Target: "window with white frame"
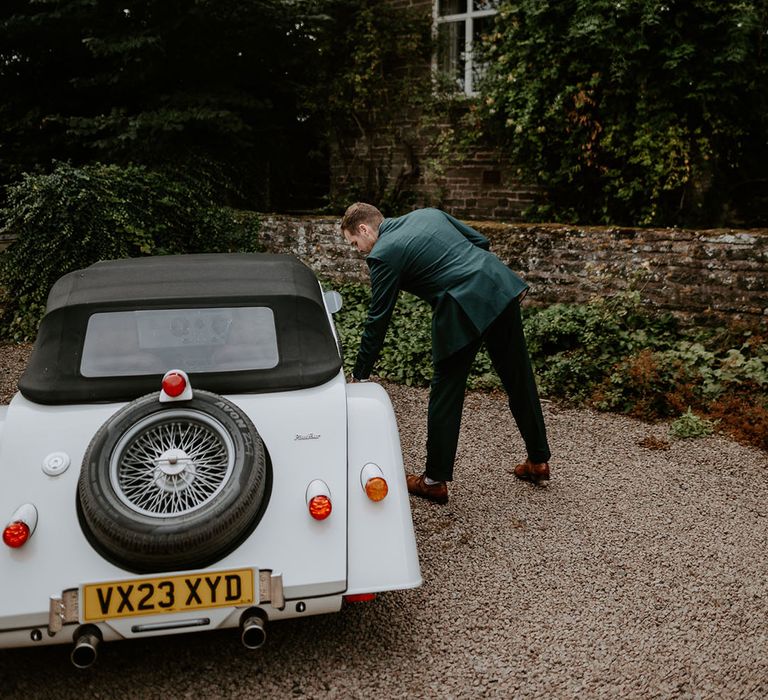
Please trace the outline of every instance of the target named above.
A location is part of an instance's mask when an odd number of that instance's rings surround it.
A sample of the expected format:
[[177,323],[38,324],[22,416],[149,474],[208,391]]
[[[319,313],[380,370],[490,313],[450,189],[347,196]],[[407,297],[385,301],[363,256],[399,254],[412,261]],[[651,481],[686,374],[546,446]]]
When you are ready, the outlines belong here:
[[437,34],[437,47],[436,66],[439,72],[451,79],[455,80],[459,87],[468,95],[475,95],[483,70],[483,65],[473,53],[473,47],[479,43],[483,35],[491,32],[500,0],[435,0],[435,19]]

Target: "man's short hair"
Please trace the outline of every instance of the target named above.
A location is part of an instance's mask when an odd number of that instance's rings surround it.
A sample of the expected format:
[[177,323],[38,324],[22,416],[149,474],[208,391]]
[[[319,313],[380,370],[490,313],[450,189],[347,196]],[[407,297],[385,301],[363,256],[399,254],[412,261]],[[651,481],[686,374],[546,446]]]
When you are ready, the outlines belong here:
[[348,207],[341,221],[341,230],[353,232],[359,224],[363,223],[377,229],[384,217],[378,208],[370,204],[362,202],[356,202]]

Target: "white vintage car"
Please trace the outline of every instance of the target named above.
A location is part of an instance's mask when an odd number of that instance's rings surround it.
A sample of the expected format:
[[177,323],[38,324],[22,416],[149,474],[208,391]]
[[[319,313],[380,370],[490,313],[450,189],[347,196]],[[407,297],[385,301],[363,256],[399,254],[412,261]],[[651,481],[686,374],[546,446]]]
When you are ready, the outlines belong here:
[[102,641],[238,627],[245,646],[255,649],[265,641],[268,621],[339,611],[344,601],[370,600],[377,592],[420,586],[421,578],[395,417],[387,393],[375,383],[346,384],[332,314],[340,304],[338,293],[323,291],[314,273],[292,256],[256,254],[155,257],[102,262],[62,277],[53,287],[30,361],[11,404],[0,408],[0,514],[4,545],[0,545],[0,648],[70,643],[72,663],[81,668],[92,664]]

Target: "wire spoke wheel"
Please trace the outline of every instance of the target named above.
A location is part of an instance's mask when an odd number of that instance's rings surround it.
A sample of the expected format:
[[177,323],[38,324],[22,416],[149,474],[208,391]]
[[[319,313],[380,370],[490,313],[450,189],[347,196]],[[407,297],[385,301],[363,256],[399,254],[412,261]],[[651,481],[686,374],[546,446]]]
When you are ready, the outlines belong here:
[[217,496],[232,476],[234,458],[232,441],[223,426],[208,415],[196,411],[180,410],[164,412],[138,422],[117,444],[110,460],[110,481],[119,499],[135,512],[158,517],[178,516],[195,511]]
[[244,541],[257,525],[269,502],[270,467],[261,437],[247,414],[229,399],[198,389],[193,398],[173,405],[159,403],[157,392],[143,397],[123,407],[102,425],[86,451],[78,485],[78,510],[84,534],[101,555],[125,569],[138,572],[165,571],[202,567],[220,559]]

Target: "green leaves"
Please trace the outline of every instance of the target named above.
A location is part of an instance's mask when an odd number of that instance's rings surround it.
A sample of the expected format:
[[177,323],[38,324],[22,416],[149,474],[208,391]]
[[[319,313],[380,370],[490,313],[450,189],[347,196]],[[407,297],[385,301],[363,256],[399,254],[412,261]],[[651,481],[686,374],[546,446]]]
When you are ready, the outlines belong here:
[[[672,431],[681,438],[705,433],[717,424],[747,442],[768,449],[768,339],[717,329],[680,330],[670,317],[648,314],[638,294],[629,292],[609,298],[596,298],[586,304],[558,304],[542,309],[524,307],[524,323],[528,347],[542,395],[569,403],[589,405],[599,409],[625,413],[647,420],[682,416]],[[432,374],[431,357],[430,308],[413,296],[402,294],[395,309],[383,350],[374,370],[381,377],[410,385],[428,386]],[[335,318],[345,352],[345,370],[351,372],[367,312],[370,291],[362,285],[345,285],[338,289],[344,298],[344,307]],[[478,354],[468,382],[470,388],[497,389],[501,387],[485,350]]]
[[713,433],[717,423],[699,416],[692,412],[690,405],[686,412],[670,424],[670,433],[674,438],[681,439],[693,439],[707,436]]
[[564,1],[518,0],[505,2],[486,50],[490,59],[479,105],[485,129],[504,145],[507,155],[547,192],[547,198],[530,213],[533,218],[638,225],[718,225],[727,221],[757,225],[768,223],[768,188],[761,173],[768,158],[768,57],[764,49],[768,18],[763,2],[701,0],[661,4],[655,1],[575,0]]
[[125,167],[96,165],[79,168],[59,163],[49,176],[28,176],[8,190],[8,205],[0,211],[0,231],[13,233],[18,237],[0,259],[0,284],[4,289],[4,311],[0,321],[0,336],[18,341],[34,339],[50,287],[61,275],[101,260],[132,256],[256,249],[255,233],[258,223],[254,218],[238,219],[231,212],[213,204],[208,192],[194,181],[182,182],[138,166]]
[[[402,292],[395,309],[380,357],[374,371],[381,377],[411,386],[422,386],[428,383],[432,374],[431,353],[431,311],[428,305],[410,294]],[[345,303],[342,309],[335,317],[344,353],[345,372],[350,373],[353,368],[370,300],[370,291],[367,286],[350,285],[332,286],[340,292]]]
[[[25,172],[47,172],[53,159],[82,164],[97,161],[122,164],[139,163],[153,169],[171,169],[207,178],[213,166],[219,172],[220,200],[264,209],[289,204],[305,207],[321,197],[302,182],[311,174],[322,184],[325,162],[306,156],[323,140],[316,121],[309,119],[301,94],[310,87],[317,89],[317,36],[301,29],[313,21],[305,14],[337,0],[258,0],[253,2],[180,0],[128,0],[120,4],[78,0],[31,2],[10,0],[0,5],[0,93],[4,98],[0,111],[0,187],[16,181]],[[327,28],[331,35],[340,30],[338,25]]]
[[375,0],[329,0],[318,3],[332,19],[316,29],[319,58],[313,65],[313,79],[302,92],[306,109],[321,119],[334,149],[335,162],[340,171],[336,175],[336,199],[347,203],[356,199],[376,203],[384,210],[400,211],[408,200],[406,184],[417,177],[419,164],[413,155],[420,137],[418,119],[420,110],[433,101],[433,87],[429,69],[432,45],[431,12],[423,5],[413,9]]

